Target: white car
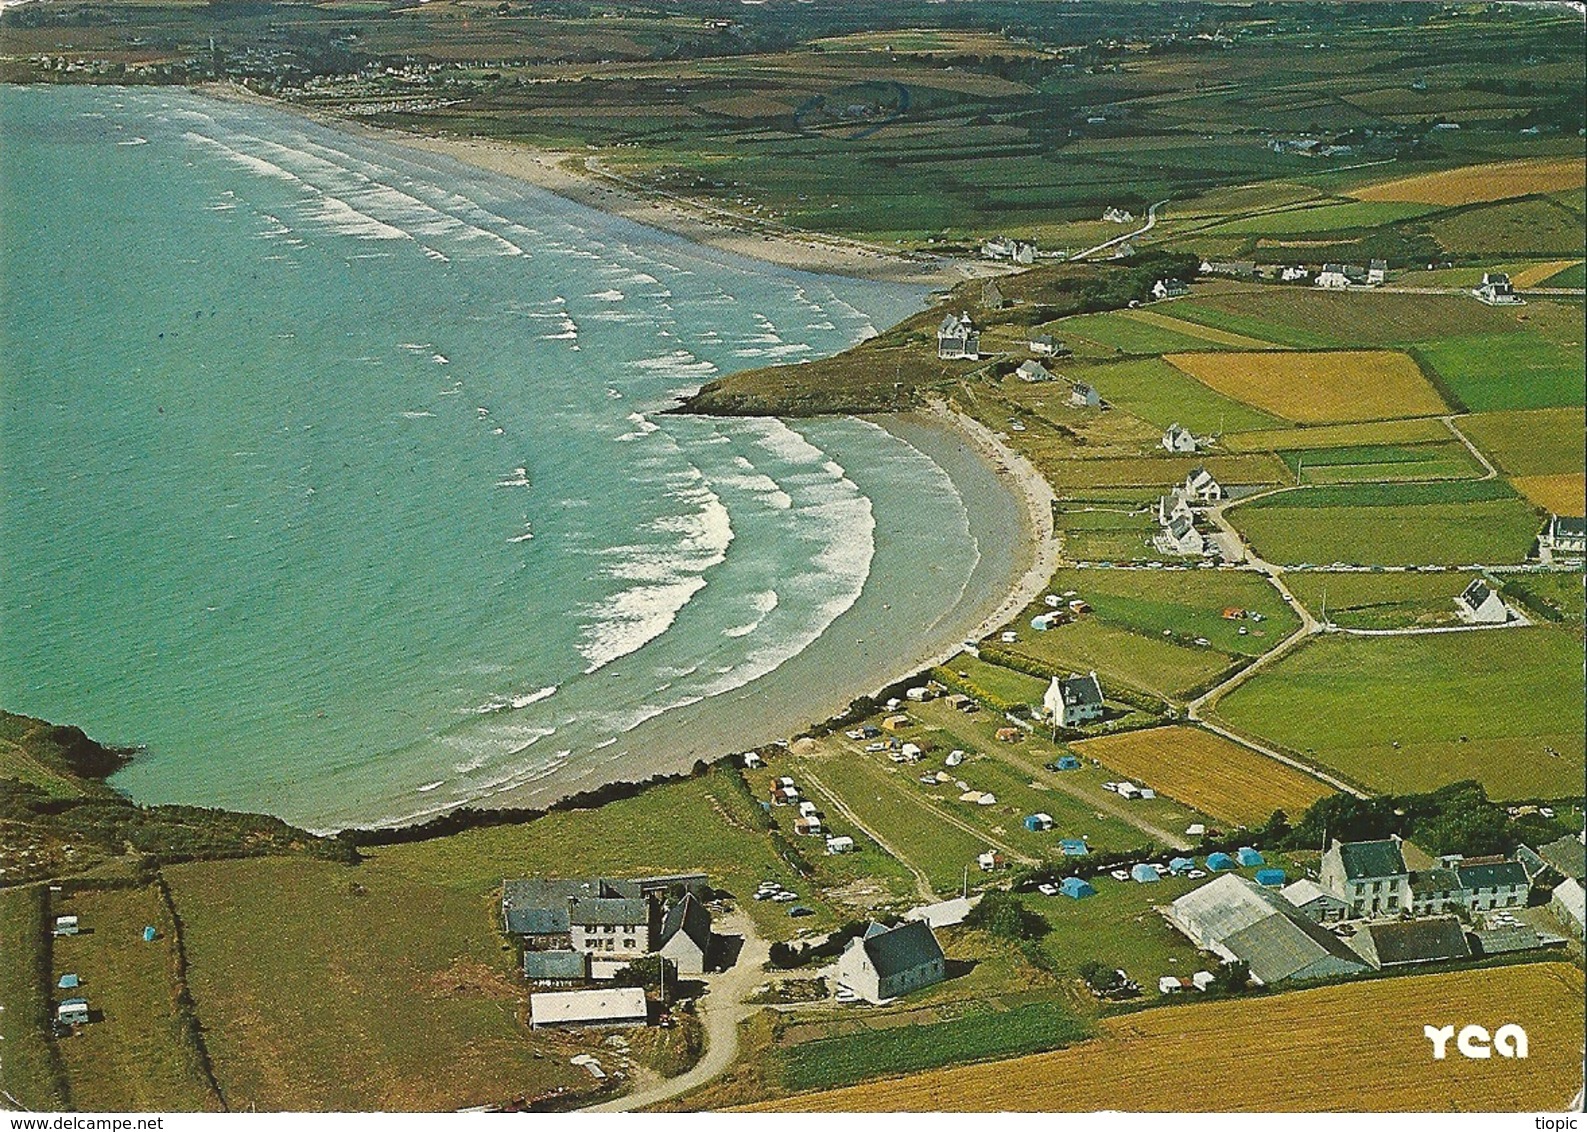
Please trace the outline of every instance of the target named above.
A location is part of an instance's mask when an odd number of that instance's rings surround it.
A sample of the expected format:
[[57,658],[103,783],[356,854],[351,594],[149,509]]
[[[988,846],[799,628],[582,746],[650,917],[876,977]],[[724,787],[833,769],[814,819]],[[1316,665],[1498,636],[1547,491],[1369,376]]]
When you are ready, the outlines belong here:
[[1197,869],[1188,870],[1187,876],[1192,879],[1198,879],[1205,876],[1206,874],[1203,870]]
[[1043,895],[1051,897],[1058,895],[1059,889],[1055,885],[1048,883],[1044,883],[1037,886],[1037,891]]
[[864,747],[865,751],[871,753],[878,753],[887,750],[887,744],[884,742],[871,742]]
[[1124,869],[1116,869],[1111,871],[1110,875],[1113,879],[1121,881],[1127,881],[1130,877],[1130,873]]
[[796,893],[788,890],[783,890],[778,892],[771,897],[772,900],[779,903],[789,903],[794,901],[799,898]]
[[1102,783],[1102,789],[1112,792],[1117,792],[1119,787],[1119,783],[1115,781],[1106,781]]

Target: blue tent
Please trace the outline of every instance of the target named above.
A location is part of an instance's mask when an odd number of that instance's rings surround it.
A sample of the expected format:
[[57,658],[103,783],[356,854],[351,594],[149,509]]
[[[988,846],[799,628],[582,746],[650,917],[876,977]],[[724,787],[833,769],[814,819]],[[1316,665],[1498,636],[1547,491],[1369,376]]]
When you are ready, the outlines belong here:
[[1169,864],[1170,873],[1178,874],[1184,873],[1193,870],[1195,866],[1194,858],[1182,857],[1174,857]]
[[1079,877],[1069,877],[1063,879],[1059,887],[1062,895],[1076,899],[1081,899],[1097,894],[1094,886]]
[[58,983],[59,989],[76,989],[79,985],[79,976],[74,973],[68,973],[61,976]]
[[1153,883],[1159,881],[1159,875],[1151,865],[1142,863],[1133,866],[1130,874],[1133,880],[1139,883]]
[[1069,856],[1085,856],[1089,851],[1084,840],[1068,838],[1060,840],[1060,849],[1063,854]]
[[1057,763],[1058,770],[1063,771],[1080,769],[1081,764],[1077,757],[1070,755],[1059,756]]
[[1242,847],[1236,850],[1236,857],[1241,867],[1255,867],[1264,865],[1265,861],[1261,853],[1250,847]]
[[1235,868],[1235,860],[1225,852],[1216,852],[1208,856],[1205,867],[1210,871],[1219,871]]
[[145,926],[142,933],[143,942],[153,942],[157,937],[157,929],[153,926]]
[[1284,885],[1286,878],[1285,870],[1277,868],[1265,868],[1257,871],[1254,878],[1259,885],[1269,887],[1280,887]]
[[1027,816],[1024,820],[1024,828],[1031,832],[1040,832],[1051,828],[1052,822],[1049,816],[1045,814],[1034,814]]

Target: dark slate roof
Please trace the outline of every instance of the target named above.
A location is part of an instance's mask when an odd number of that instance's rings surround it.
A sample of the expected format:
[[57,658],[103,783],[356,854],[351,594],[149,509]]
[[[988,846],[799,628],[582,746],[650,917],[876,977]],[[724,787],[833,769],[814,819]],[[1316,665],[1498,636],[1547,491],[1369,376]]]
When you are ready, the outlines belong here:
[[1340,855],[1346,878],[1353,880],[1407,874],[1407,869],[1399,842],[1392,840],[1340,843]]
[[1533,949],[1545,946],[1545,942],[1535,929],[1525,925],[1519,925],[1514,927],[1480,930],[1470,933],[1470,937],[1476,944],[1475,950],[1482,955],[1492,955]]
[[1550,524],[1552,533],[1557,537],[1562,535],[1580,537],[1587,533],[1587,517],[1554,516]]
[[661,931],[659,946],[664,946],[675,936],[681,932],[703,952],[708,950],[711,937],[711,917],[709,911],[691,894],[685,894],[682,899],[674,903],[669,910]]
[[583,953],[566,950],[551,951],[524,951],[524,974],[531,981],[542,981],[572,979],[581,980],[587,977],[587,957]]
[[1329,958],[1359,968],[1361,958],[1332,933],[1313,923],[1275,897],[1266,901],[1271,909],[1270,913],[1222,939],[1223,946],[1249,964],[1251,974],[1265,984],[1272,984],[1294,976],[1312,966]]
[[1473,610],[1481,606],[1488,598],[1492,591],[1482,578],[1473,580],[1463,592],[1460,600]]
[[568,919],[571,924],[590,925],[643,925],[649,923],[649,901],[638,898],[604,897],[576,897],[569,902]]
[[1581,881],[1587,876],[1587,848],[1577,837],[1569,835],[1539,847],[1538,854],[1562,875]]
[[569,929],[568,900],[589,890],[589,881],[527,878],[504,881],[503,910],[508,932],[514,934],[565,934]]
[[1410,884],[1414,895],[1421,896],[1434,892],[1454,894],[1462,887],[1458,873],[1454,869],[1436,868],[1427,870],[1412,870],[1410,874]]
[[873,934],[869,930],[862,941],[867,956],[881,978],[888,978],[903,971],[915,969],[934,960],[942,961],[944,954],[929,926],[924,921],[910,921],[892,929]]
[[1457,865],[1457,870],[1462,886],[1468,889],[1486,887],[1520,885],[1525,886],[1528,882],[1524,868],[1516,861],[1504,861],[1493,863],[1469,864]]
[[1368,924],[1360,930],[1369,936],[1380,966],[1468,957],[1470,953],[1460,922],[1453,916],[1441,916],[1415,920]]
[[1064,704],[1069,706],[1086,705],[1102,705],[1103,699],[1098,680],[1094,674],[1084,675],[1072,674],[1059,682]]

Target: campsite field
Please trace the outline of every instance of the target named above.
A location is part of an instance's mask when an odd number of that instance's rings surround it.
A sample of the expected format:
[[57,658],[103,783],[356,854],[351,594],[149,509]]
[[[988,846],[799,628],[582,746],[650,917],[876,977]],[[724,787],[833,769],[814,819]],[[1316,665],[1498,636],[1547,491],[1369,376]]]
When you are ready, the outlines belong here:
[[1382,572],[1352,573],[1290,572],[1285,582],[1298,599],[1320,617],[1325,607],[1328,620],[1343,629],[1399,629],[1453,624],[1458,621],[1454,599],[1476,577],[1475,573],[1449,571],[1441,572]]
[[[53,951],[53,979],[72,972],[82,980],[78,994],[88,999],[94,1021],[57,1045],[73,1093],[103,1111],[219,1111],[221,1100],[209,1081],[197,1039],[197,1024],[189,1021],[180,1002],[180,961],[174,936],[175,924],[155,887],[79,891],[63,903],[89,930],[81,935],[56,939]],[[152,943],[143,940],[144,926],[154,926],[159,934]]]
[[[1579,968],[1558,962],[1371,980],[1271,996],[1182,1005],[1104,1019],[1099,1037],[1062,1051],[980,1066],[958,1067],[823,1093],[800,1095],[764,1107],[791,1111],[1085,1111],[1122,1108],[1168,1111],[1526,1111],[1563,1108],[1580,1083],[1583,978]],[[1528,1059],[1452,1059],[1429,1072],[1429,1048],[1419,1031],[1428,1018],[1489,1017],[1496,1010],[1525,1028],[1531,1040]],[[1229,1055],[1204,1058],[1191,1073],[1185,1067],[1185,1050],[1213,1035],[1227,1038]],[[1318,1027],[1318,1018],[1350,1019],[1350,1024]],[[1357,1077],[1347,1090],[1338,1086],[1344,1072]]]
[[1073,743],[1076,752],[1097,759],[1114,771],[1137,782],[1143,782],[1219,820],[1235,824],[1258,825],[1280,808],[1294,820],[1319,798],[1333,792],[1332,788],[1309,776],[1212,733],[1193,727],[1176,726],[1135,731]]
[[588,1087],[588,1077],[566,1057],[595,1045],[593,1038],[531,1036],[519,1016],[524,998],[521,979],[494,929],[492,902],[374,868],[269,858],[176,866],[166,872],[185,931],[190,984],[221,1090],[232,1109],[377,1111],[448,1110],[536,1094],[559,1086]]
[[1516,496],[1503,480],[1431,483],[1347,484],[1309,488],[1270,496],[1230,510],[1227,516],[1265,560],[1291,565],[1342,562],[1366,566],[1500,564],[1522,562],[1530,549],[1540,522],[1531,505]]
[[1215,717],[1243,732],[1274,742],[1372,789],[1405,792],[1426,790],[1467,778],[1479,780],[1494,799],[1579,796],[1584,769],[1584,727],[1580,637],[1565,628],[1540,627],[1370,638],[1332,636],[1314,640],[1234,689],[1215,706]]
[[1017,643],[997,646],[1012,655],[1037,664],[1054,673],[1097,671],[1105,691],[1116,684],[1169,699],[1181,698],[1197,687],[1209,684],[1233,665],[1233,657],[1219,650],[1145,633],[1093,616],[1041,632],[1025,629]]
[[1447,411],[1446,406],[1409,356],[1390,351],[1334,351],[1317,353],[1296,351],[1253,353],[1191,353],[1167,355],[1165,360],[1225,396],[1297,423],[1314,424],[1431,415]]
[[1394,179],[1356,190],[1352,195],[1363,201],[1424,203],[1447,206],[1462,205],[1578,188],[1583,185],[1583,167],[1579,158],[1560,158],[1482,164]]
[[67,1082],[54,1048],[47,1037],[54,1011],[50,959],[50,919],[47,887],[41,885],[0,890],[0,953],[6,958],[0,964],[0,1000],[7,1008],[0,1012],[0,1035],[3,1039],[4,1079],[0,1084],[22,1105],[38,1111],[60,1111],[68,1108]]

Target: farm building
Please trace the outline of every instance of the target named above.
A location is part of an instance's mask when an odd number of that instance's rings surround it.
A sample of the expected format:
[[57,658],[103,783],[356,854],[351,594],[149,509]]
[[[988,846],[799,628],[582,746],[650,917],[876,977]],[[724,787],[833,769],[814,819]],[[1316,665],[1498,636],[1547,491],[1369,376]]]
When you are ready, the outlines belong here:
[[1044,334],[1029,339],[1028,346],[1031,353],[1040,356],[1058,357],[1072,353],[1065,346],[1063,342],[1056,339],[1050,334]]
[[983,309],[998,310],[1009,304],[995,280],[987,280],[982,289],[980,304]]
[[1571,932],[1577,940],[1584,940],[1584,926],[1587,922],[1587,896],[1580,881],[1573,878],[1568,878],[1555,887],[1550,903],[1550,908],[1561,924]]
[[1093,408],[1100,407],[1101,401],[1099,392],[1092,385],[1082,382],[1075,382],[1072,387],[1069,399],[1071,406]]
[[1350,940],[1350,946],[1375,969],[1467,958],[1471,955],[1461,924],[1453,915],[1414,920],[1373,923],[1363,926]]
[[1471,913],[1504,908],[1522,907],[1527,903],[1530,887],[1525,871],[1519,863],[1501,858],[1475,858],[1461,861],[1455,866],[1466,908]]
[[1257,264],[1253,261],[1215,261],[1207,260],[1200,263],[1199,270],[1200,274],[1218,275],[1249,280],[1255,278],[1257,271]]
[[1195,453],[1198,449],[1198,440],[1189,430],[1182,427],[1178,422],[1174,422],[1164,433],[1160,442],[1162,447],[1169,452],[1184,453]]
[[1152,297],[1158,301],[1185,296],[1189,294],[1191,288],[1183,281],[1176,278],[1158,279],[1151,288]]
[[1564,877],[1582,881],[1587,880],[1587,846],[1580,837],[1568,835],[1540,847],[1537,854],[1552,869]]
[[1215,852],[1206,857],[1206,870],[1211,871],[1222,871],[1236,868],[1236,863],[1231,856],[1223,852]]
[[837,965],[837,983],[870,1003],[881,1003],[917,989],[942,981],[945,976],[945,957],[929,925],[923,921],[910,921],[893,928],[872,922],[862,937],[851,940],[839,958]]
[[1473,296],[1488,305],[1517,305],[1523,302],[1519,296],[1515,294],[1512,282],[1506,273],[1498,272],[1485,272],[1478,286],[1472,290]]
[[1458,613],[1462,620],[1477,624],[1496,624],[1503,623],[1510,619],[1511,614],[1498,592],[1489,586],[1483,578],[1477,578],[1455,599]]
[[1030,832],[1043,832],[1053,828],[1053,819],[1050,815],[1043,812],[1030,815],[1025,818],[1023,823],[1026,830]]
[[1544,565],[1551,564],[1557,559],[1569,562],[1581,560],[1587,553],[1587,518],[1553,515],[1538,538],[1540,560]]
[[1179,515],[1165,525],[1153,538],[1153,544],[1158,551],[1166,555],[1185,556],[1198,556],[1205,553],[1206,543],[1201,533],[1197,531],[1190,519]]
[[979,333],[967,313],[962,313],[958,316],[948,314],[939,326],[937,333],[938,358],[945,360],[979,360]]
[[1204,466],[1198,465],[1187,474],[1181,493],[1193,502],[1206,504],[1221,501],[1224,497],[1224,492],[1221,486]]
[[711,916],[709,910],[691,893],[687,893],[669,909],[662,926],[657,951],[661,956],[674,962],[679,974],[701,974],[705,969],[712,941]]
[[90,1021],[89,1007],[86,999],[80,998],[73,998],[62,1001],[57,1007],[56,1018],[57,1023],[65,1025],[73,1025],[86,1024]]
[[1329,263],[1324,265],[1317,275],[1315,281],[1315,286],[1325,289],[1347,289],[1350,282],[1343,265]]
[[1369,286],[1376,286],[1384,284],[1387,279],[1388,264],[1386,260],[1380,259],[1370,259],[1368,266],[1366,281]]
[[1053,677],[1043,698],[1043,713],[1059,727],[1076,727],[1101,718],[1104,713],[1104,699],[1096,673],[1092,671],[1088,675],[1072,674],[1065,678]]
[[1062,895],[1074,899],[1081,899],[1096,895],[1096,888],[1087,881],[1077,877],[1063,878],[1059,886],[1059,890]]
[[1227,961],[1240,960],[1249,964],[1252,980],[1268,986],[1289,979],[1308,979],[1353,975],[1366,969],[1362,960],[1330,932],[1304,918],[1286,899],[1240,876],[1232,875],[1215,879],[1172,902],[1168,919],[1198,947],[1212,952]]
[[1236,859],[1241,867],[1257,867],[1265,864],[1265,860],[1261,853],[1252,847],[1241,847],[1236,850]]
[[955,926],[964,922],[972,909],[973,903],[968,897],[959,897],[931,904],[915,907],[904,913],[905,921],[921,921],[932,929]]
[[853,838],[849,836],[828,836],[826,840],[826,853],[832,856],[855,851],[855,844]]
[[1151,864],[1141,863],[1133,866],[1130,871],[1131,879],[1137,883],[1157,883],[1161,878]]
[[589,976],[589,958],[585,953],[566,950],[533,951],[525,950],[523,960],[524,977],[530,982],[547,985],[570,985],[586,981]]
[[1015,371],[1015,376],[1026,383],[1037,383],[1051,380],[1052,375],[1040,362],[1033,360],[1027,360],[1019,365]]
[[1059,844],[1061,853],[1066,856],[1084,856],[1089,853],[1089,849],[1085,841],[1081,839],[1067,838],[1060,840]]
[[585,1027],[624,1026],[643,1026],[648,1020],[648,1006],[643,989],[635,987],[614,987],[594,990],[537,993],[530,996],[531,1029],[549,1026]]
[[1303,878],[1284,887],[1280,894],[1293,905],[1304,916],[1313,922],[1322,923],[1343,919],[1348,909],[1344,901],[1321,887],[1313,880]]
[[1388,840],[1346,843],[1334,840],[1322,859],[1318,883],[1348,904],[1351,918],[1394,916],[1411,906],[1410,874],[1403,857],[1400,839],[1396,837]]
[[1258,870],[1255,874],[1256,883],[1267,888],[1281,888],[1285,885],[1286,877],[1285,870],[1278,868],[1264,868]]

